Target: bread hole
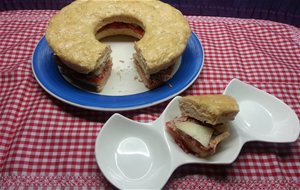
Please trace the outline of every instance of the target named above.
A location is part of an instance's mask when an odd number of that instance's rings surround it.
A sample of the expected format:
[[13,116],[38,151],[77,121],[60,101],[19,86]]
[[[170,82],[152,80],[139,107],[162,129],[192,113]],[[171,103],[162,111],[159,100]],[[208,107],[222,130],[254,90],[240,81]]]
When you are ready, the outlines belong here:
[[140,21],[127,18],[123,18],[122,20],[118,18],[107,18],[109,19],[103,21],[103,23],[107,23],[99,27],[98,28],[95,35],[98,40],[100,40],[106,37],[118,35],[124,35],[133,37],[137,40],[141,39],[144,36],[145,32],[144,27]]

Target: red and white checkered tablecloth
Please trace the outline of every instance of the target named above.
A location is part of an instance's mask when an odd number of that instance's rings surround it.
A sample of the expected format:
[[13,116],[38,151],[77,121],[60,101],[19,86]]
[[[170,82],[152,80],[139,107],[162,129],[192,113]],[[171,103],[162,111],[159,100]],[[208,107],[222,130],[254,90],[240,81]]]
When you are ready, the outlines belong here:
[[[6,189],[23,188],[79,188],[114,188],[104,177],[97,166],[94,154],[95,139],[103,124],[113,113],[81,109],[64,103],[56,99],[47,93],[39,86],[32,73],[31,62],[32,53],[37,43],[44,34],[47,23],[55,11],[35,10],[37,11],[22,10],[24,11],[6,11],[0,12],[0,161],[0,188]],[[221,93],[229,81],[233,78],[238,78],[272,94],[284,101],[300,116],[300,29],[292,26],[274,22],[242,19],[189,16],[187,17],[194,32],[202,43],[205,53],[204,67],[199,77],[192,86],[185,91],[182,95],[212,94]],[[245,145],[236,161],[229,165],[187,165],[179,167],[173,174],[164,189],[219,189],[223,188],[254,189],[262,188],[271,189],[300,189],[300,138],[297,142],[285,144],[252,142]],[[147,122],[155,120],[166,106],[167,102],[149,108],[125,112],[121,114],[138,121]]]

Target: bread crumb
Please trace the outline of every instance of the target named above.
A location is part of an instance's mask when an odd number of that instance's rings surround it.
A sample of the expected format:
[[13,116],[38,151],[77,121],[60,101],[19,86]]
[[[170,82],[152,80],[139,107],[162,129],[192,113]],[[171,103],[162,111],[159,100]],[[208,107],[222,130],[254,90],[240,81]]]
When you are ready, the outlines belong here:
[[116,73],[119,78],[120,81],[122,78],[120,71],[121,70],[117,71]]
[[138,82],[142,82],[142,81],[136,74],[134,77],[134,80],[137,80]]
[[124,63],[126,61],[120,60],[119,61],[119,62]]

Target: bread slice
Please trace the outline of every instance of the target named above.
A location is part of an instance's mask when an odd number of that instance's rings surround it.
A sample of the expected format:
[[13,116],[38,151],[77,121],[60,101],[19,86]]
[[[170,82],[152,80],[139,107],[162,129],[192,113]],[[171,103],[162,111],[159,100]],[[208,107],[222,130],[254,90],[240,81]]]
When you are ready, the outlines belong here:
[[203,95],[199,96],[190,96],[182,97],[179,101],[179,106],[182,114],[193,118],[199,121],[209,124],[214,125],[226,122],[234,119],[239,111],[239,106],[234,98],[227,95]]

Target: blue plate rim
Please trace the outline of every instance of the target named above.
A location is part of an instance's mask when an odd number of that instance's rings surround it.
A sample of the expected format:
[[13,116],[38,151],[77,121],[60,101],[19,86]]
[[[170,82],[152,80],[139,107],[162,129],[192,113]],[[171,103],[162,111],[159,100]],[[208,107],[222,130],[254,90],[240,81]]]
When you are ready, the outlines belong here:
[[[66,81],[62,78],[56,80],[62,80],[62,86],[52,87],[48,85],[53,81],[46,78],[40,73],[39,66],[41,65],[38,57],[41,52],[45,50],[53,53],[46,40],[44,36],[40,39],[35,48],[32,57],[32,70],[35,78],[41,87],[48,93],[61,101],[74,106],[87,109],[101,111],[123,111],[134,110],[153,106],[168,100],[183,92],[195,82],[202,70],[204,63],[204,52],[203,47],[196,35],[192,32],[191,36],[187,45],[187,47],[183,54],[181,62],[193,60],[193,62],[196,72],[186,80],[187,84],[178,88],[174,89],[170,87],[168,82],[164,85],[156,89],[137,94],[120,96],[111,96],[98,94],[91,92],[85,91],[74,86]],[[136,103],[126,104],[126,102],[131,102],[140,98],[144,98],[149,97],[148,101],[144,102],[139,101]],[[59,92],[63,87],[67,87],[69,89],[68,93],[64,94],[60,94]],[[53,71],[55,75],[58,74],[61,76],[57,76],[57,78],[62,77],[58,72],[57,67],[55,67]],[[74,92],[78,93],[77,99],[70,99]],[[84,101],[84,99],[90,99],[98,100],[94,102]],[[192,48],[193,52],[187,52],[188,48]],[[176,78],[177,73],[176,72],[172,79],[169,81],[172,82],[173,78]],[[188,57],[184,53],[193,55],[193,57]],[[123,101],[123,104],[118,106],[119,101]],[[188,47],[192,44],[195,47]],[[152,98],[156,95],[159,97]],[[85,98],[81,98],[82,95]]]

